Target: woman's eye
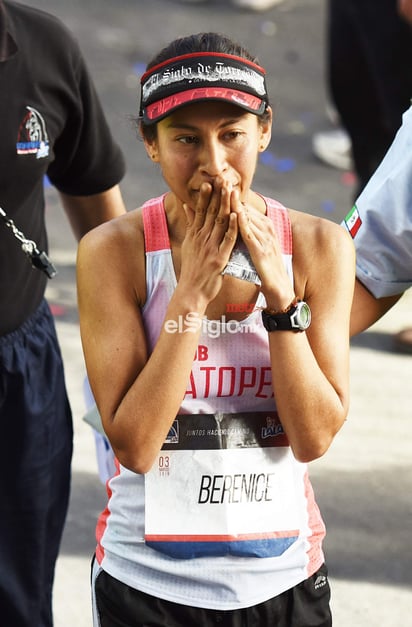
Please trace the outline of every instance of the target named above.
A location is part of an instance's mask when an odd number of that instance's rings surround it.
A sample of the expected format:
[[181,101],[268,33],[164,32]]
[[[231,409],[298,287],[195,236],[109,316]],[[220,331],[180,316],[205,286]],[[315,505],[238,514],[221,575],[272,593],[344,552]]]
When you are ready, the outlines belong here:
[[242,136],[243,133],[240,131],[230,131],[226,133],[227,140],[228,139],[237,139]]
[[190,144],[197,143],[198,140],[196,136],[184,136],[178,138],[178,141],[185,144]]

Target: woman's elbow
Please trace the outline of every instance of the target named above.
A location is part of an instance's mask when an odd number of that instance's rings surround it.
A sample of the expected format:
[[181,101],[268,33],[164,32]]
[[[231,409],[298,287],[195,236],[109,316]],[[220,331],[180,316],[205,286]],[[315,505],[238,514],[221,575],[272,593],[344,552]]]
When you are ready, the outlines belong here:
[[292,446],[292,451],[295,458],[298,462],[303,463],[309,463],[318,459],[322,457],[327,451],[330,445],[332,440],[331,439],[327,442],[321,441],[323,442],[312,443],[311,445],[297,446]]
[[146,474],[152,468],[155,458],[147,449],[146,447],[141,448],[137,447],[131,447],[129,442],[127,446],[118,446],[112,443],[112,447],[115,455],[120,464],[125,468],[137,474]]
[[309,463],[324,456],[330,447],[336,435],[345,421],[344,417],[334,425],[334,427],[320,434],[316,432],[312,437],[308,437],[303,441],[299,441],[295,444],[291,444],[292,451],[296,460],[302,463]]

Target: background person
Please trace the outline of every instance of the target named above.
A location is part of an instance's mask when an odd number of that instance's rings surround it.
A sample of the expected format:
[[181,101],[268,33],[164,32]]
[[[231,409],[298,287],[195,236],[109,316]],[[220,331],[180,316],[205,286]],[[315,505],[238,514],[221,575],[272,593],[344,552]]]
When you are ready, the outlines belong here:
[[359,195],[388,150],[401,124],[403,114],[409,106],[412,96],[412,76],[411,67],[412,51],[411,0],[328,0],[327,38],[327,79],[331,100],[343,128],[316,134],[313,138],[314,153],[328,164],[346,169],[352,165],[357,176],[357,186],[355,197]]
[[[225,623],[232,626],[242,621],[283,626],[330,625],[329,590],[322,546],[325,530],[308,480],[306,463],[324,454],[345,419],[348,408],[349,350],[349,317],[354,281],[354,250],[350,239],[337,224],[286,208],[251,190],[258,156],[270,142],[272,114],[265,85],[265,72],[242,46],[209,32],[173,41],[151,61],[143,77],[140,126],[148,156],[159,165],[170,191],[140,208],[96,229],[83,238],[78,253],[78,289],[81,333],[90,384],[107,434],[118,460],[116,473],[108,483],[109,502],[97,525],[98,546],[93,571],[94,619],[96,626],[163,625],[165,615],[170,626]],[[255,268],[241,267],[227,275],[236,243],[237,259],[250,256]],[[233,313],[233,303],[254,308],[252,314]],[[257,470],[268,488],[250,487]],[[239,279],[256,274],[254,282]]]
[[[357,277],[351,319],[351,334],[357,334],[370,326],[389,310],[412,284],[412,107],[404,114],[402,125],[393,143],[379,167],[347,216],[344,223],[354,239],[357,255]],[[406,329],[395,337],[398,348],[412,352],[412,330]]]
[[122,154],[112,138],[96,93],[77,45],[65,27],[55,18],[36,9],[0,0],[0,113],[2,124],[0,187],[0,206],[7,217],[0,221],[0,415],[2,437],[0,442],[0,623],[8,627],[49,627],[53,624],[51,604],[54,570],[69,499],[72,446],[72,418],[66,392],[62,362],[52,317],[44,296],[47,274],[33,267],[10,226],[11,219],[15,228],[36,244],[39,252],[48,251],[45,218],[44,175],[57,188],[74,234],[79,238],[91,228],[125,211],[118,185],[125,170]]

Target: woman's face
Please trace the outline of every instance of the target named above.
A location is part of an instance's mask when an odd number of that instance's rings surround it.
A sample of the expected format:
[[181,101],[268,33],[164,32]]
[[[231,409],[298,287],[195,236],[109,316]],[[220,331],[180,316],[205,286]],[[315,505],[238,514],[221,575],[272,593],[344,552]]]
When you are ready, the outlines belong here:
[[191,104],[181,108],[157,124],[157,138],[151,142],[145,141],[146,148],[152,160],[160,164],[163,176],[170,189],[180,201],[193,206],[197,199],[202,182],[214,183],[218,176],[239,191],[241,200],[246,201],[256,168],[258,153],[264,151],[270,141],[271,131],[271,114],[266,122],[262,123],[257,116],[229,103],[211,101]]

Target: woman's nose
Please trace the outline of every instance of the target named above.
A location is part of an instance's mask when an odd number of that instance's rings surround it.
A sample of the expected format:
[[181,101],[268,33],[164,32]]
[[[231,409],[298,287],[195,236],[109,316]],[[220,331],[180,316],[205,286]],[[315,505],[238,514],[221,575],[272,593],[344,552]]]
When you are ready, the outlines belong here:
[[226,171],[227,167],[226,153],[224,147],[220,145],[218,141],[210,141],[205,144],[201,152],[200,165],[202,172],[209,177],[213,178],[222,174]]

